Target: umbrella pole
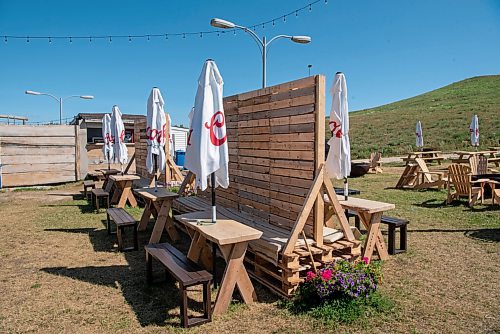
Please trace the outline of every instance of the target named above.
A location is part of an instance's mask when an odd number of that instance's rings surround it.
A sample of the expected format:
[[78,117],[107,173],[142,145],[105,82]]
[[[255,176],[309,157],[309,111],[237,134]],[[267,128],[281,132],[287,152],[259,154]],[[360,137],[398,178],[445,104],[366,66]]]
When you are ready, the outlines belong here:
[[216,223],[216,207],[215,182],[215,173],[212,173],[211,176],[211,182],[212,200],[212,223]]
[[348,199],[348,181],[347,177],[345,178],[344,179],[344,195],[346,202]]
[[110,169],[110,163],[109,150],[107,153],[108,168],[109,171]]
[[157,155],[155,154],[153,155],[154,163],[154,176],[155,190],[153,191],[157,192],[157,178],[158,180],[157,171]]

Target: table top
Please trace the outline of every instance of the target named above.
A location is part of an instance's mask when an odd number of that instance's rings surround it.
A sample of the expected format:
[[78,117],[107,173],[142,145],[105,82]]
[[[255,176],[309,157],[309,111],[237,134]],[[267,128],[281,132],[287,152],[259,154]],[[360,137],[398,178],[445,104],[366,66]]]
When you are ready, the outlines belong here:
[[178,198],[179,194],[169,191],[165,188],[158,187],[155,192],[155,188],[154,187],[152,188],[146,188],[134,189],[134,192],[138,195],[148,200],[155,201],[159,199]]
[[[362,211],[368,213],[372,213],[381,212],[389,210],[396,209],[394,204],[376,201],[370,200],[349,196],[347,202],[343,196],[336,195],[339,202],[344,209],[350,209],[356,211]],[[329,199],[325,194],[324,198],[326,203],[329,203]]]
[[103,169],[99,170],[102,174],[107,175],[112,175],[120,173],[120,170],[114,169]]
[[[234,220],[229,219],[223,216],[218,213],[216,224],[211,224],[211,211],[207,210],[208,211],[200,211],[174,216],[175,219],[186,226],[194,229],[198,231],[207,239],[220,245],[226,245],[249,241],[258,239],[262,236],[263,232]],[[202,224],[197,223],[202,222]]]
[[441,151],[420,151],[416,152],[412,152],[408,154],[411,155],[417,155],[415,156],[430,154],[440,154],[443,152]]
[[140,179],[140,176],[133,174],[127,174],[123,175],[111,175],[110,178],[111,180],[118,181],[129,181],[136,180]]
[[453,153],[457,154],[458,155],[472,155],[470,156],[477,155],[481,155],[495,153],[497,152],[493,150],[491,152],[491,150],[489,151],[454,151]]

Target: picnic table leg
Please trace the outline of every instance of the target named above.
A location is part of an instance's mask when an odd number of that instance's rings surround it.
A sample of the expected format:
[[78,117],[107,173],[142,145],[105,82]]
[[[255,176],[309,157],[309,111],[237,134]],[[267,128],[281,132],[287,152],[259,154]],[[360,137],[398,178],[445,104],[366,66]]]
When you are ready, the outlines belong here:
[[137,203],[135,198],[131,190],[132,185],[132,181],[126,181],[124,182],[120,182],[121,193],[119,202],[117,206],[117,207],[122,208],[124,208],[127,201],[128,199],[128,201],[131,206],[132,207],[136,207]]
[[212,253],[208,245],[206,238],[202,236],[199,232],[195,231],[192,235],[192,239],[190,247],[187,256],[191,261],[201,264],[205,269],[210,270],[212,266]]
[[[118,202],[121,197],[123,187],[122,186],[122,182],[117,182],[119,181],[115,182],[115,190],[113,191],[113,195],[111,201],[113,204]],[[122,209],[125,206],[121,206]],[[119,203],[118,206],[120,209]]]
[[[171,206],[171,200],[162,200],[161,207],[157,200],[154,204],[158,212],[158,216],[156,220],[150,240],[150,244],[153,243],[158,243],[161,237],[161,235],[166,226]],[[173,224],[170,224],[166,229],[172,241],[177,241],[179,237],[177,232]]]
[[379,256],[381,260],[385,260],[389,257],[388,253],[380,228],[382,213],[383,212],[379,212],[372,214],[360,212],[358,214],[368,231],[368,235],[363,252],[363,257],[367,257],[370,262],[374,250],[376,249]]
[[235,287],[237,286],[245,303],[249,304],[257,300],[256,294],[247,272],[243,264],[243,261],[247,247],[248,242],[236,243],[238,244],[219,246],[222,253],[226,261],[227,265],[225,269],[220,288],[217,295],[213,312],[216,315],[224,313],[228,307]]
[[140,220],[137,230],[140,231],[145,231],[147,228],[148,223],[152,212],[151,211],[152,202],[148,200],[146,200],[146,205]]

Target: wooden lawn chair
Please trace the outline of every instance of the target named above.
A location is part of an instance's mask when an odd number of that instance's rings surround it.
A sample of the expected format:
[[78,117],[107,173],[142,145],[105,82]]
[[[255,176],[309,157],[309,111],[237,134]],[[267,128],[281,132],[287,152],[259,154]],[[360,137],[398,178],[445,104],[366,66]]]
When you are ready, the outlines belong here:
[[476,183],[484,184],[485,180],[472,181],[471,178],[472,177],[471,168],[467,166],[458,164],[451,164],[448,169],[448,193],[447,197],[446,204],[450,204],[454,199],[458,199],[461,197],[467,197],[468,201],[468,206],[472,208],[476,201],[483,198],[483,187],[472,186]]
[[474,155],[469,158],[469,163],[471,170],[472,175],[476,175],[487,174],[488,172],[488,159],[486,156],[482,155]]
[[382,163],[381,158],[381,153],[379,152],[373,152],[370,154],[369,161],[369,172],[380,173],[384,172],[383,171],[381,167]]
[[[492,205],[494,205],[496,204],[500,206],[500,182],[494,181],[495,180],[490,180],[489,182],[492,192]],[[497,188],[498,186],[498,190]]]
[[419,167],[416,163],[412,162],[408,162],[406,165],[404,170],[402,174],[395,187],[397,189],[409,188],[413,188],[415,185],[416,179],[418,175],[417,174]]
[[425,161],[420,158],[415,158],[415,162],[418,166],[416,182],[414,189],[424,189],[436,187],[440,190],[446,186],[447,180],[443,172],[433,171],[429,171]]

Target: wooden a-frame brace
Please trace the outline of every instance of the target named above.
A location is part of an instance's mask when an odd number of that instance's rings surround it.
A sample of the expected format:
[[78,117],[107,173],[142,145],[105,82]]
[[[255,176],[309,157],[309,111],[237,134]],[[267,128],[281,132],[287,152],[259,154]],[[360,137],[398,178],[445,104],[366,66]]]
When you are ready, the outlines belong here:
[[[292,229],[292,233],[283,251],[284,256],[285,255],[291,254],[294,250],[297,241],[304,228],[308,217],[315,203],[318,199],[322,189],[323,188],[327,195],[339,221],[345,237],[348,241],[352,241],[356,240],[345,215],[344,211],[335,194],[333,185],[327,174],[326,175],[324,164],[321,164],[319,171],[315,178],[313,183],[306,197],[306,200],[303,205],[300,213]],[[314,224],[319,225],[319,224],[323,225],[325,222],[315,218]],[[314,240],[318,242],[322,243],[323,235],[319,235],[320,240]],[[315,229],[319,229],[316,226]]]
[[[166,184],[167,183],[171,181],[183,181],[184,177],[181,172],[179,168],[178,168],[170,154],[166,154],[165,180]],[[154,186],[154,173],[153,176],[150,181],[150,187]],[[160,177],[161,173],[158,169],[156,172],[158,178]]]

